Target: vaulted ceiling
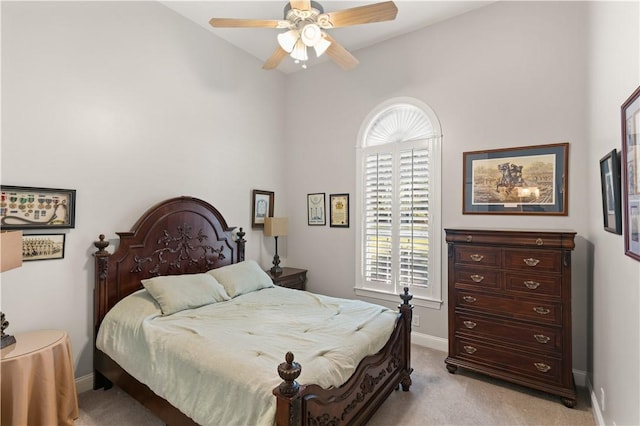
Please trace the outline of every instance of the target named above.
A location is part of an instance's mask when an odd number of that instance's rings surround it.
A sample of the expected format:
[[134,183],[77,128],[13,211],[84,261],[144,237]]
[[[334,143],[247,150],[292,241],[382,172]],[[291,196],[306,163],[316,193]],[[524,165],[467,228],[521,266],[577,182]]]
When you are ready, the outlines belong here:
[[[221,18],[231,18],[279,20],[284,18],[284,9],[288,2],[284,0],[276,1],[226,1],[209,0],[205,1],[160,1],[166,6],[254,56],[264,63],[277,47],[276,34],[285,31],[271,28],[214,28],[209,25],[209,21],[212,17]],[[357,58],[357,50],[450,18],[484,6],[495,1],[395,1],[398,8],[397,18],[392,21],[366,24],[329,30],[330,34]],[[346,1],[324,0],[320,2],[326,13],[375,3],[378,1]],[[285,58],[277,69],[282,72],[288,73],[295,72],[301,69],[300,65],[295,64],[291,58]],[[308,62],[309,66],[328,60],[325,54],[319,59],[313,54]]]

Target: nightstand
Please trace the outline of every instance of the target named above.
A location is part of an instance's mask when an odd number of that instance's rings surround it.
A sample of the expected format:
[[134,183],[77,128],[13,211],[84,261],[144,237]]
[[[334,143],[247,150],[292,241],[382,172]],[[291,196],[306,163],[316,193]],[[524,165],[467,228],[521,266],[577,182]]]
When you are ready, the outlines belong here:
[[78,407],[70,339],[66,332],[58,330],[43,330],[16,334],[16,343],[1,350],[1,367],[2,371],[1,390],[1,425],[33,424],[44,425],[74,425],[73,420],[78,417]]
[[266,272],[271,278],[274,284],[280,286],[293,289],[301,290],[305,290],[305,287],[307,279],[306,274],[308,270],[302,269],[298,269],[294,268],[284,267],[282,273],[276,275],[272,274],[269,269]]

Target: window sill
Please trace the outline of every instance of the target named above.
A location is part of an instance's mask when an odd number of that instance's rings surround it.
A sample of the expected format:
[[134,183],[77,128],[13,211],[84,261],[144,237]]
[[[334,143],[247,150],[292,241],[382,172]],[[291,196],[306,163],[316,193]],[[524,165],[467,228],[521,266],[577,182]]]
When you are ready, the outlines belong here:
[[[385,292],[361,288],[354,288],[355,293],[359,296],[394,302],[403,302],[399,294]],[[416,306],[440,310],[443,302],[442,300],[431,299],[413,294],[413,297],[410,303]]]

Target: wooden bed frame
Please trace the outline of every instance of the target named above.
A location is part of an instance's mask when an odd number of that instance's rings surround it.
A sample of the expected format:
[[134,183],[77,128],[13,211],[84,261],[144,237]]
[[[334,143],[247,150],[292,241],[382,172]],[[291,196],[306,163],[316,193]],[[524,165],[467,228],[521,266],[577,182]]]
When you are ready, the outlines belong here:
[[[133,226],[131,232],[117,232],[120,242],[112,255],[106,249],[109,243],[102,234],[94,244],[99,250],[95,252],[94,327],[94,389],[109,389],[114,383],[148,408],[167,424],[183,425],[196,424],[193,420],[131,376],[107,355],[95,347],[95,338],[101,323],[108,311],[121,299],[142,288],[141,280],[154,276],[204,272],[208,270],[244,260],[245,234],[240,227],[233,238],[234,228],[230,228],[218,210],[206,202],[193,197],[177,197],[160,203],[149,209]],[[411,384],[410,345],[412,306],[408,303],[412,297],[405,288],[395,327],[388,342],[378,353],[363,359],[350,379],[338,388],[324,389],[315,384],[300,385],[295,381],[300,373],[300,365],[294,361],[291,353],[283,354],[284,362],[274,368],[283,380],[282,384],[273,390],[277,403],[275,424],[279,425],[318,425],[363,424],[371,417],[392,391],[402,385],[403,391],[408,391]]]

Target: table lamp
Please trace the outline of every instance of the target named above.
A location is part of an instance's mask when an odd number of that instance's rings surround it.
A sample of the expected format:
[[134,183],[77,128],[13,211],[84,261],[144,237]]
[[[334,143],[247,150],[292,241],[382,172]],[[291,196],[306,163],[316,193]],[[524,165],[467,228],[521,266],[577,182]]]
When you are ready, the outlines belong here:
[[273,267],[269,270],[273,275],[277,275],[282,273],[282,269],[279,265],[280,261],[278,254],[278,237],[287,235],[288,222],[288,218],[270,217],[266,217],[264,223],[264,236],[273,236],[275,239],[275,255],[273,259]]
[[[4,231],[0,233],[0,272],[4,272],[8,270],[22,266],[22,231]],[[15,337],[10,335],[5,334],[5,329],[8,327],[9,323],[5,318],[5,314],[0,311],[0,326],[1,332],[0,349],[11,345],[16,342]]]

